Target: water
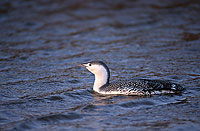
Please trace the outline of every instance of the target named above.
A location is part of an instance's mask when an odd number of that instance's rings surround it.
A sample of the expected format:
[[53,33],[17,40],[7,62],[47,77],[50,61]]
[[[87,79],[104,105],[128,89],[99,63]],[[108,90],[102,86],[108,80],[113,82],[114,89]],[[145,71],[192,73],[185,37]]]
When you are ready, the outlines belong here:
[[[51,0],[5,0],[0,2],[0,117],[0,130],[101,130],[186,130],[199,130],[200,126],[200,56],[200,19],[199,14],[200,6],[200,2],[194,0],[174,1],[151,0],[147,1],[143,0],[109,1],[104,0],[100,1],[65,0],[59,0],[55,1]],[[87,62],[91,60],[102,60],[108,65],[111,70],[111,81],[119,79],[138,78],[163,79],[178,83],[184,86],[186,90],[182,95],[158,95],[145,97],[116,95],[106,96],[100,95],[92,91],[93,79],[93,75],[83,68],[77,67],[74,63]]]

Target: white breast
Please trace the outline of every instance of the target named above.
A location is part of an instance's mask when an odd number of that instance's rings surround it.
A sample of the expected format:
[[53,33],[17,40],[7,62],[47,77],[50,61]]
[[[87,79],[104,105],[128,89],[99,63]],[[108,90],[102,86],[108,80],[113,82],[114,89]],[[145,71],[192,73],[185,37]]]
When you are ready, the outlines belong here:
[[108,79],[108,74],[106,70],[103,66],[97,65],[98,66],[95,71],[94,73],[95,77],[95,79],[93,89],[94,91],[99,92],[99,88],[107,83]]

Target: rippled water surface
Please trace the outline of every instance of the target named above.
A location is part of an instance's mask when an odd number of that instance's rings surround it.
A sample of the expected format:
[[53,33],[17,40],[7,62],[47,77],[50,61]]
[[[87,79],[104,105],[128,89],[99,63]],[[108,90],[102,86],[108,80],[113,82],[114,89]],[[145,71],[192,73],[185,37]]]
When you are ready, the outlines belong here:
[[[199,14],[200,10],[200,2],[197,0],[147,0],[117,0],[113,1],[105,0],[55,0],[0,0],[0,130],[102,130],[186,130],[200,130],[200,124],[200,18]],[[90,61],[91,60],[102,60],[110,67],[111,73],[111,81],[119,79],[136,78],[163,79],[172,81],[182,85],[187,89],[182,95],[158,95],[145,97],[135,96],[106,96],[100,95],[92,91],[94,76],[86,70],[74,64]]]

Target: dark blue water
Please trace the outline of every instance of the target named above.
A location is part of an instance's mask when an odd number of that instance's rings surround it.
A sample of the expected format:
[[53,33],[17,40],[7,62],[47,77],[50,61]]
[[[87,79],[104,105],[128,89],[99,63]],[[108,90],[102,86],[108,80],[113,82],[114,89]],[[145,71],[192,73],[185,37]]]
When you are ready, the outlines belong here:
[[[170,1],[154,0],[122,0],[112,1],[100,0],[87,1],[79,0],[75,1],[71,0],[66,1],[64,0],[2,0],[0,3],[0,130],[102,130],[183,130],[200,130],[200,19],[199,15],[200,7],[200,2],[197,0]],[[185,93],[178,95],[158,95],[145,97],[137,96],[109,95],[106,96],[100,95],[92,91],[94,76],[86,70],[74,64],[77,63],[87,62],[91,60],[103,60],[109,67],[111,71],[111,81],[119,79],[138,78],[143,78],[169,80],[183,85],[186,89]]]

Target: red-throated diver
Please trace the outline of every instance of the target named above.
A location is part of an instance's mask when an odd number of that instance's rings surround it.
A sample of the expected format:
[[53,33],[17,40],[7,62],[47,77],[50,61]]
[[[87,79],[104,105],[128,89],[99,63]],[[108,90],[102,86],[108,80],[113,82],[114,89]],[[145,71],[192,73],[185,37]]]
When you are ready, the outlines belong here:
[[170,93],[176,93],[180,92],[184,90],[184,88],[178,84],[172,83],[168,81],[160,80],[156,80],[140,79],[120,80],[115,82],[109,83],[110,73],[109,69],[106,64],[101,61],[93,61],[88,63],[80,64],[80,65],[86,68],[92,73],[95,75],[95,79],[93,87],[93,90],[101,94],[115,94],[134,95],[145,95],[160,94],[165,93],[163,94]]

